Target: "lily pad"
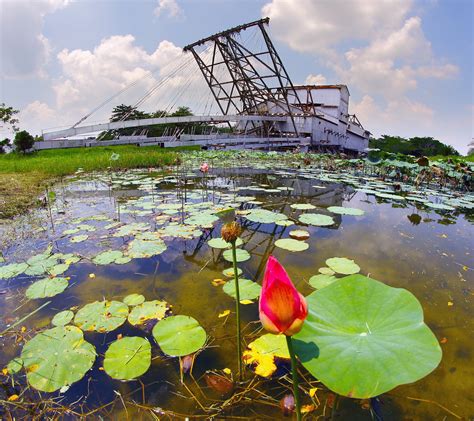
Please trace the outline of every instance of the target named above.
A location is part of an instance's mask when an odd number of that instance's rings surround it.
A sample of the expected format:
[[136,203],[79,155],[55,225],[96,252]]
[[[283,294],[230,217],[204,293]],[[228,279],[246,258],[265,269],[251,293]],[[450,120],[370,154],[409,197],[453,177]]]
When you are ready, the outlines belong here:
[[249,220],[253,222],[262,223],[274,223],[281,220],[286,220],[287,216],[281,213],[274,212],[264,209],[256,208],[258,209],[252,209],[250,213],[244,216]]
[[14,357],[8,364],[7,367],[6,367],[9,374],[14,374],[18,372],[22,369],[24,364],[22,359],[18,357]]
[[293,252],[297,252],[306,250],[309,248],[309,244],[302,241],[297,240],[293,239],[289,238],[291,239],[280,239],[275,242],[275,246],[279,247],[279,248]]
[[[232,267],[229,268],[222,271],[222,272],[224,276],[233,278],[234,276],[234,268]],[[237,269],[238,276],[239,276],[243,273],[242,269],[238,268]]]
[[104,300],[105,301],[97,301],[87,304],[78,311],[74,320],[74,324],[85,331],[107,332],[115,329],[123,324],[127,318],[129,310],[127,305],[121,302]]
[[127,257],[119,250],[110,250],[100,253],[91,260],[96,264],[103,265],[108,265],[113,263],[120,264],[128,263],[131,259]]
[[[252,300],[256,298],[260,295],[261,291],[261,286],[255,282],[248,279],[243,278],[239,278],[239,292],[240,300]],[[236,298],[235,291],[235,283],[234,278],[223,285],[223,291],[228,295],[235,299]]]
[[313,276],[309,279],[309,283],[312,287],[316,289],[320,289],[326,287],[339,279],[334,276],[325,274],[318,274],[320,275],[315,275]]
[[164,241],[158,238],[154,239],[155,240],[135,239],[129,243],[127,251],[127,255],[132,258],[145,258],[160,254],[164,252],[167,248],[167,247]]
[[311,210],[316,208],[314,205],[306,203],[296,203],[298,204],[293,204],[290,206],[292,209],[299,210]]
[[66,310],[58,313],[54,316],[51,322],[54,326],[64,326],[70,323],[74,317],[74,313],[70,310]]
[[327,208],[327,210],[331,212],[336,214],[347,215],[360,216],[364,214],[365,213],[363,210],[355,208],[336,206],[332,206]]
[[163,352],[168,355],[173,356],[183,356],[191,354],[197,351],[203,347],[206,341],[206,332],[199,324],[197,320],[189,316],[181,315],[168,317],[158,322],[153,329],[152,334]]
[[17,276],[25,271],[28,267],[29,266],[25,263],[13,263],[8,265],[0,266],[0,279],[9,279]]
[[166,313],[169,309],[169,305],[164,301],[154,300],[152,301],[146,301],[141,304],[137,305],[133,308],[128,316],[128,320],[130,324],[135,325],[140,325],[149,320],[160,320],[165,317]]
[[294,225],[294,222],[290,220],[286,219],[282,219],[282,220],[275,221],[275,224],[279,226],[283,226],[286,227]]
[[326,265],[335,272],[340,274],[349,275],[357,273],[360,271],[360,267],[352,260],[345,258],[335,257],[326,260]]
[[32,299],[37,299],[49,297],[52,297],[63,292],[67,288],[68,284],[68,280],[64,278],[45,278],[34,283],[26,290],[26,294],[27,298]]
[[286,359],[290,359],[290,355],[288,349],[285,335],[264,334],[252,342],[248,346],[248,350],[244,351],[243,355],[243,359],[247,365],[253,365],[255,373],[263,377],[269,377],[276,371],[277,367],[275,360],[275,357]]
[[305,224],[317,226],[329,226],[334,224],[335,222],[333,218],[329,216],[320,214],[310,213],[306,213],[299,216],[299,221]]
[[389,391],[398,385],[411,383],[427,375],[437,367],[441,359],[442,352],[437,339],[423,321],[423,313],[421,305],[411,293],[403,289],[393,288],[375,280],[359,275],[353,275],[344,278],[307,296],[309,313],[301,331],[293,337],[295,350],[301,362],[309,372],[329,388],[340,395],[363,399],[373,397]]
[[104,369],[106,373],[114,379],[125,380],[135,379],[143,374],[149,369],[151,362],[151,346],[147,339],[139,337],[125,337],[114,342],[110,345],[105,354],[104,361]]
[[82,242],[88,239],[88,235],[86,234],[82,234],[84,235],[79,235],[71,237],[70,240],[71,243],[77,243]]
[[323,267],[318,269],[318,272],[325,275],[334,275],[335,273],[336,272],[327,267]]
[[[228,249],[232,247],[232,244],[223,240],[222,238],[214,238],[208,241],[208,245],[213,248],[220,249]],[[236,247],[238,247],[243,244],[243,243],[242,239],[238,238],[236,241]]]
[[80,329],[74,326],[60,326],[41,332],[25,344],[21,355],[27,374],[27,379],[31,386],[40,391],[53,392],[80,380],[92,366],[97,356],[94,347],[84,340],[83,333]]
[[135,306],[141,304],[145,301],[145,297],[141,294],[134,293],[130,294],[124,298],[123,302],[129,306]]
[[[236,249],[236,261],[239,262],[243,262],[249,260],[251,256],[250,255],[246,250],[242,249]],[[223,258],[227,261],[229,262],[233,262],[233,259],[232,250],[225,250],[223,254]]]

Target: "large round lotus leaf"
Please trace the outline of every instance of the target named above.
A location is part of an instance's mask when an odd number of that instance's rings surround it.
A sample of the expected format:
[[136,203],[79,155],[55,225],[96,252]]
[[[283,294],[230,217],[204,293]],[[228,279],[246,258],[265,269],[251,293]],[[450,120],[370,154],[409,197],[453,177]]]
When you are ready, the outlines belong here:
[[444,204],[440,203],[426,202],[425,205],[431,208],[439,210],[451,210],[449,211],[455,210],[455,208],[451,206]]
[[325,274],[318,274],[320,275],[315,275],[313,276],[309,279],[309,283],[312,287],[316,289],[320,289],[326,287],[339,279],[334,276]]
[[123,380],[130,380],[138,377],[146,372],[150,366],[151,362],[151,346],[147,339],[139,337],[125,337],[112,343],[106,351],[103,366],[107,374],[116,379]]
[[306,213],[299,216],[299,221],[305,224],[317,226],[328,226],[333,225],[335,221],[334,221],[332,217],[326,215],[310,213]]
[[[236,249],[236,261],[239,262],[243,262],[249,260],[251,256],[250,255],[246,250],[242,249]],[[225,250],[223,254],[223,258],[227,261],[229,262],[233,262],[233,257],[232,250]]]
[[290,226],[294,225],[294,222],[290,220],[286,219],[282,219],[275,222],[276,225],[281,226],[287,227]]
[[307,299],[309,313],[301,331],[293,337],[296,352],[301,362],[309,372],[329,388],[338,394],[355,398],[370,398],[386,392],[401,384],[411,383],[425,376],[436,368],[440,361],[442,353],[437,339],[431,331],[423,322],[423,313],[420,303],[411,293],[403,289],[393,288],[377,281],[360,275],[353,275],[341,279],[334,283],[309,295]]
[[279,247],[279,248],[293,252],[303,251],[308,249],[309,248],[309,244],[302,241],[297,240],[293,239],[280,239],[275,242],[275,246]]
[[212,227],[215,222],[219,220],[219,217],[210,213],[204,213],[199,213],[188,218],[184,220],[184,223],[189,225],[193,225],[203,227]]
[[88,239],[88,235],[86,234],[81,234],[83,235],[79,235],[71,237],[70,240],[71,243],[77,243],[82,242]]
[[49,274],[55,276],[62,274],[68,270],[70,265],[66,263],[62,263],[54,266],[48,270]]
[[145,301],[145,297],[141,294],[134,293],[130,294],[124,298],[123,302],[129,306],[135,306],[141,304]]
[[360,271],[360,267],[352,260],[345,258],[335,257],[326,260],[326,265],[335,272],[341,274],[349,275],[357,273]]
[[28,267],[29,266],[25,263],[13,263],[8,265],[0,266],[0,279],[9,279],[14,277],[17,276],[25,271]]
[[252,209],[250,213],[245,216],[248,220],[253,222],[262,223],[274,223],[281,220],[286,220],[287,216],[283,214],[274,212],[264,209],[257,208],[259,209]]
[[[232,244],[223,240],[222,238],[214,238],[208,241],[208,245],[213,248],[220,249],[226,249],[231,248]],[[243,244],[243,243],[242,239],[238,238],[236,241],[236,246],[238,247]]]
[[78,311],[74,320],[74,324],[85,331],[91,331],[106,332],[111,331],[122,325],[128,317],[128,306],[121,302],[104,300],[87,304]]
[[135,239],[129,243],[127,253],[129,257],[134,258],[145,258],[160,254],[164,252],[167,248],[167,247],[164,241],[160,239],[149,240]]
[[336,214],[347,215],[360,216],[364,214],[364,211],[360,209],[347,207],[333,206],[327,208],[327,210],[331,212]]
[[53,392],[80,380],[92,366],[97,356],[94,347],[84,340],[83,333],[80,329],[74,326],[59,326],[40,333],[26,343],[21,354],[27,374],[27,379],[31,386],[40,391]]
[[[261,286],[255,282],[248,279],[243,278],[239,278],[239,294],[240,300],[252,300],[256,298],[260,295],[261,291]],[[235,289],[235,285],[234,278],[223,285],[223,291],[230,296],[235,299],[236,298]]]
[[165,354],[172,356],[183,356],[191,354],[202,348],[206,340],[206,332],[199,324],[197,320],[189,316],[181,315],[168,317],[158,322],[153,329],[152,333],[159,346]]
[[67,288],[68,284],[68,280],[64,278],[46,278],[33,283],[26,291],[26,296],[30,299],[37,299],[49,297],[52,297],[63,292]]
[[394,194],[389,193],[377,192],[374,195],[380,198],[390,199],[397,200],[406,200],[406,198],[402,196]]
[[64,326],[70,323],[74,317],[74,313],[70,310],[66,310],[58,313],[54,316],[51,322],[54,326]]
[[306,203],[295,203],[297,204],[293,204],[290,206],[292,209],[299,210],[311,210],[316,208],[314,205]]
[[131,311],[128,317],[129,323],[133,325],[139,325],[149,320],[159,320],[163,319],[166,313],[169,309],[168,304],[164,301],[155,300],[151,301],[146,301],[141,304],[135,306]]
[[100,253],[91,260],[96,264],[103,265],[108,265],[112,263],[116,263],[116,262],[124,257],[123,253],[119,250],[108,250],[110,251],[105,251]]

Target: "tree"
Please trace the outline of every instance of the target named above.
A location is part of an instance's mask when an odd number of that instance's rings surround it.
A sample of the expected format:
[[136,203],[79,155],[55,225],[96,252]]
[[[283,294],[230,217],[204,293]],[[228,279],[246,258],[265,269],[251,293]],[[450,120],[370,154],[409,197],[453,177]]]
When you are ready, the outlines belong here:
[[470,155],[474,155],[474,139],[472,139],[470,143],[468,145],[469,147],[467,155],[470,156]]
[[137,110],[137,108],[130,105],[121,104],[115,107],[112,111],[112,115],[110,119],[111,122],[115,122],[125,120],[134,120],[148,118],[148,116],[145,112]]
[[14,140],[14,143],[16,147],[16,150],[25,153],[25,152],[33,147],[35,140],[33,136],[29,133],[27,131],[23,130],[16,133]]
[[16,124],[20,121],[14,116],[19,113],[19,110],[12,109],[14,108],[12,107],[8,107],[4,104],[6,103],[1,103],[0,106],[0,122],[4,123],[0,126],[1,129],[5,125],[9,126],[15,133],[19,130]]
[[6,138],[4,140],[0,141],[0,154],[2,154],[6,153],[6,147],[8,147],[9,146],[11,142],[10,139]]

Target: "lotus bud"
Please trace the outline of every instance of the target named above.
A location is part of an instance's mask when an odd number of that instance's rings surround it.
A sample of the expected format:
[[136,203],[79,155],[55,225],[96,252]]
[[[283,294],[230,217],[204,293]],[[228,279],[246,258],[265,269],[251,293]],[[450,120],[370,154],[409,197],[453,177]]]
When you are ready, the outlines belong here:
[[209,170],[209,164],[207,163],[202,163],[200,167],[200,171],[204,173],[207,173]]
[[280,401],[280,407],[284,416],[288,416],[292,415],[295,409],[295,399],[293,395],[291,394],[286,394]]
[[233,221],[233,222],[225,224],[223,226],[221,230],[221,236],[223,240],[230,243],[234,243],[241,234],[242,233],[242,229],[239,223],[235,221]]

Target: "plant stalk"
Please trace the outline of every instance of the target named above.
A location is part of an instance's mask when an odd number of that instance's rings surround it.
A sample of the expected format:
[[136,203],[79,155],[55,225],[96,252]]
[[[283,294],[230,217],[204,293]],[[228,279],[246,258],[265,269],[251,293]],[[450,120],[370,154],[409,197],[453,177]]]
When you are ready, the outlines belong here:
[[286,336],[287,345],[291,359],[291,364],[293,384],[293,392],[295,400],[295,410],[297,418],[297,421],[302,421],[301,410],[301,406],[299,396],[299,385],[297,369],[297,362],[295,354],[293,349],[292,338],[291,336]]
[[237,336],[237,348],[238,362],[239,376],[239,380],[242,381],[243,372],[242,367],[241,337],[240,307],[240,296],[238,276],[237,260],[236,251],[236,240],[231,242],[232,246],[232,250],[233,264],[235,284],[236,304],[236,314]]

